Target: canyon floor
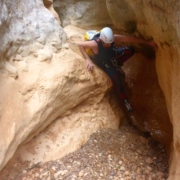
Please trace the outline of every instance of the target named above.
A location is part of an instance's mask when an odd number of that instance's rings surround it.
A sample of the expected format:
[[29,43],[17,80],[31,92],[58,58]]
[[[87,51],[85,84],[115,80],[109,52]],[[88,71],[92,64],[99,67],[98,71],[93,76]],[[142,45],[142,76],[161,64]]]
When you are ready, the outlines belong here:
[[62,158],[55,161],[51,161],[44,163],[40,163],[30,166],[29,162],[16,163],[6,166],[0,174],[0,179],[3,180],[166,180],[168,177],[168,158],[165,152],[164,146],[155,141],[149,136],[140,132],[130,124],[128,123],[122,125],[119,130],[103,129],[91,135],[90,139],[87,142],[82,148]]

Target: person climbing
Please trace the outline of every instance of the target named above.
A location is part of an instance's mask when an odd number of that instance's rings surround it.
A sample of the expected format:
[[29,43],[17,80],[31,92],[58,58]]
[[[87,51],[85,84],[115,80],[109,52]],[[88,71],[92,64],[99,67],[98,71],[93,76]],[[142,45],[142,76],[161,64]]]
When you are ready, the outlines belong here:
[[[116,89],[128,112],[132,112],[133,110],[127,96],[126,95],[121,78],[121,76],[125,75],[121,68],[124,62],[128,60],[131,56],[133,56],[135,52],[134,48],[128,46],[122,47],[118,47],[118,44],[123,42],[144,44],[152,47],[155,48],[157,47],[156,43],[153,40],[149,41],[140,38],[134,37],[130,37],[122,35],[114,34],[111,28],[107,27],[105,27],[100,31],[99,35],[89,41],[80,42],[76,43],[87,62],[87,69],[91,71],[93,70],[95,64],[101,68],[104,72],[108,74],[112,81],[115,86]],[[91,49],[92,55],[88,55],[86,51],[87,49]]]

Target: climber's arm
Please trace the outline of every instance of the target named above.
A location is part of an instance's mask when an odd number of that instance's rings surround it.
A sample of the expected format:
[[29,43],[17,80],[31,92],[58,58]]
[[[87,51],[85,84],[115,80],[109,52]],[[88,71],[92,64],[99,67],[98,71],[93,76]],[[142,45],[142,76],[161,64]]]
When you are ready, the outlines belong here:
[[87,69],[91,71],[91,69],[92,71],[94,66],[90,58],[86,52],[85,49],[86,48],[90,49],[94,52],[96,52],[97,45],[96,44],[94,41],[89,41],[85,42],[79,42],[75,44],[77,44],[79,48],[87,63]]
[[116,44],[124,42],[133,43],[138,43],[148,45],[154,48],[155,49],[157,48],[157,44],[152,40],[146,40],[141,38],[129,36],[119,35],[115,34],[114,37],[114,43]]

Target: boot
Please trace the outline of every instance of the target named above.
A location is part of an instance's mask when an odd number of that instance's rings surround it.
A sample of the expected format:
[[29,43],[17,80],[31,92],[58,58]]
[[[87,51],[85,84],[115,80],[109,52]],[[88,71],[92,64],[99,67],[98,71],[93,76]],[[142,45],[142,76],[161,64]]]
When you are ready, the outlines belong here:
[[133,112],[133,110],[127,98],[126,100],[125,98],[124,103],[124,104],[128,112]]

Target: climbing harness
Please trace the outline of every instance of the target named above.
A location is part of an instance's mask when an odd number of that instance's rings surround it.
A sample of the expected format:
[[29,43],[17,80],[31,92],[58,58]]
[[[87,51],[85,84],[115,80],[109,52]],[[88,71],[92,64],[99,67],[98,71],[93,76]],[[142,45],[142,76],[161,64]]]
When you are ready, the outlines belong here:
[[116,67],[117,71],[120,72],[121,76],[124,77],[125,77],[125,74],[121,67],[123,65],[119,65],[117,60],[118,59],[114,58],[112,59],[111,60],[112,64]]
[[132,112],[133,110],[128,100],[129,99],[125,99],[124,101],[125,107],[126,107],[128,112]]

